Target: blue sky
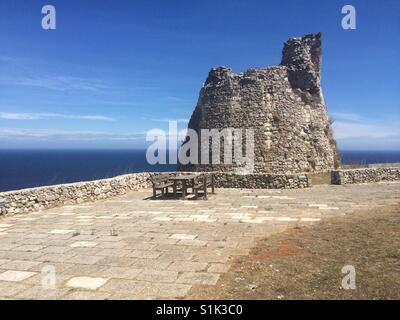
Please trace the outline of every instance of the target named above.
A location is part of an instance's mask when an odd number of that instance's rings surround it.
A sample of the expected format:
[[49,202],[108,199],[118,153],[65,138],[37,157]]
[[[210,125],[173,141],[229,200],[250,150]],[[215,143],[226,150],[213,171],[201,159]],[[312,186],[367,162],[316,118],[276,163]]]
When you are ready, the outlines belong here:
[[[396,0],[378,1],[263,1],[208,0],[198,1],[132,1],[50,0],[46,1],[0,0],[0,148],[139,148],[144,146],[144,133],[151,128],[167,128],[167,119],[178,119],[180,128],[184,128],[196,104],[199,91],[211,67],[222,65],[228,66],[239,72],[252,67],[261,67],[280,63],[282,47],[287,38],[322,31],[323,41],[322,85],[329,113],[334,120],[335,135],[341,149],[400,149],[400,66],[399,62],[400,2]],[[44,4],[53,4],[57,11],[57,30],[43,30],[41,26],[41,9]],[[350,3],[357,9],[357,30],[342,30],[341,25],[341,7]]]

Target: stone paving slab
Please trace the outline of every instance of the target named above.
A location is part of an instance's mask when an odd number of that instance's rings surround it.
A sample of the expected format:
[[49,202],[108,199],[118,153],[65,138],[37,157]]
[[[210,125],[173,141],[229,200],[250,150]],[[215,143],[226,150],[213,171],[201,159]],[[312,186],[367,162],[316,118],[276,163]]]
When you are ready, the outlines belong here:
[[[306,189],[270,190],[219,189],[216,195],[210,195],[209,200],[148,200],[151,190],[140,190],[107,200],[81,205],[70,205],[45,211],[0,218],[0,299],[175,299],[184,298],[193,286],[200,284],[214,285],[222,273],[228,272],[234,257],[248,254],[258,239],[297,225],[312,224],[329,217],[348,214],[355,210],[400,202],[400,183],[384,183],[336,186],[321,185]],[[53,287],[43,286],[47,283],[52,283]]]

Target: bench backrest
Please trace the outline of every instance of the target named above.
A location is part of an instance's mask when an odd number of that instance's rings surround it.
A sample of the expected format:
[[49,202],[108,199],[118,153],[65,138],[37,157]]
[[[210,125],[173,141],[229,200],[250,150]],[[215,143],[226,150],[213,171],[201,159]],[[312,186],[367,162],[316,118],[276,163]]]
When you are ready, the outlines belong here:
[[169,179],[175,175],[171,174],[155,174],[150,177],[150,181],[151,181],[153,185],[157,185],[169,182]]
[[204,179],[207,185],[211,184],[212,180],[212,174],[207,173],[203,173],[199,175],[195,178],[195,182],[196,184],[199,183],[204,183]]

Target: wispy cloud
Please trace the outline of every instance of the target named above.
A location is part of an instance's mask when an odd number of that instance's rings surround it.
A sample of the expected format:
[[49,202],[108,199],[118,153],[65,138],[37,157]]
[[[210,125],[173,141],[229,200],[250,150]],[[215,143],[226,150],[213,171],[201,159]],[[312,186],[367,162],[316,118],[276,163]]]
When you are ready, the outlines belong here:
[[145,133],[129,133],[125,134],[105,132],[101,131],[79,130],[36,129],[16,128],[0,128],[0,139],[46,139],[69,140],[77,140],[81,141],[96,140],[105,141],[103,140],[113,141],[113,140],[117,141],[144,140],[145,136]]
[[78,135],[87,135],[102,134],[101,132],[91,131],[71,131],[67,130],[45,129],[36,129],[14,128],[0,128],[0,137],[5,138],[38,138],[54,136],[65,135],[75,136]]
[[143,120],[147,120],[155,122],[165,122],[174,121],[178,122],[185,123],[189,122],[189,120],[185,118],[150,118],[142,117]]
[[396,123],[396,119],[385,120],[373,119],[353,113],[332,113],[333,119],[334,119],[333,126],[334,134],[339,144],[339,148],[354,150],[398,150],[400,146],[400,124]]
[[337,139],[362,138],[371,138],[375,139],[379,138],[400,137],[400,124],[393,120],[385,121],[377,119],[373,119],[354,113],[331,112],[331,114],[334,120],[333,125],[334,132]]
[[367,119],[365,117],[358,114],[352,113],[334,112],[332,112],[331,115],[334,121],[335,120],[352,121],[357,122],[362,121]]
[[56,113],[22,113],[4,112],[0,112],[0,119],[11,120],[40,120],[63,119],[89,120],[106,121],[116,121],[116,119],[111,117],[100,115],[76,115]]
[[79,77],[69,76],[48,76],[46,77],[34,77],[12,78],[6,78],[0,79],[0,84],[5,85],[23,86],[32,87],[37,87],[60,91],[74,90],[91,91],[97,92],[104,90],[109,87],[99,80]]
[[169,96],[165,98],[167,99],[166,100],[172,101],[175,102],[186,102],[186,100],[182,98],[173,96]]
[[333,123],[333,127],[336,139],[359,138],[357,137],[370,138],[377,138],[396,137],[400,137],[400,125],[391,124],[383,125],[384,124],[372,123],[362,124],[358,123],[342,122],[338,121]]

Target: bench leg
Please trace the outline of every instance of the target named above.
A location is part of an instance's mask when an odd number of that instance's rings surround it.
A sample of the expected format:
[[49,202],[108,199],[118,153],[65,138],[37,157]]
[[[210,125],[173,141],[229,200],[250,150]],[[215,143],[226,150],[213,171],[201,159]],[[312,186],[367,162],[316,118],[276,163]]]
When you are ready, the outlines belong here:
[[156,190],[153,186],[153,199],[157,198],[156,197]]
[[215,194],[214,177],[213,173],[211,177],[211,182],[212,194]]
[[203,183],[204,197],[205,201],[207,198],[207,185],[206,180],[205,178]]
[[177,183],[178,182],[174,181],[173,188],[174,197],[176,197],[177,193]]
[[184,179],[182,182],[182,197],[184,198],[186,195],[186,193],[187,189],[186,191],[187,185],[186,187],[186,182]]

